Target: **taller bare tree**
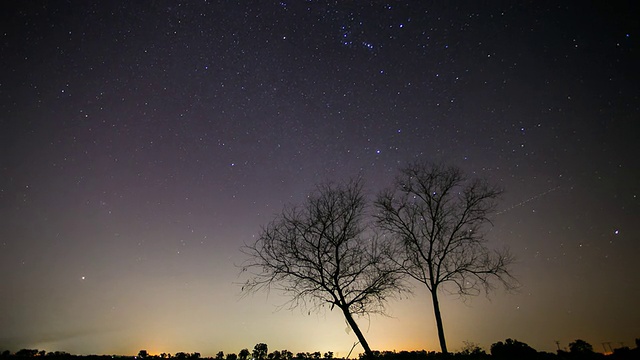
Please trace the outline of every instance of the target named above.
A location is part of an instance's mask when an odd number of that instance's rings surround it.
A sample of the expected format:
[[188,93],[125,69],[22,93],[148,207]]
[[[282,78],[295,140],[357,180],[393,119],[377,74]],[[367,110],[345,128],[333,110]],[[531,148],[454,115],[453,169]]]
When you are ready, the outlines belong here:
[[404,255],[398,258],[398,262],[407,274],[427,287],[431,295],[441,349],[444,354],[448,353],[438,297],[438,290],[447,289],[463,296],[476,295],[483,289],[487,291],[494,289],[494,279],[510,289],[515,283],[507,268],[513,260],[508,250],[491,251],[486,247],[485,226],[491,224],[488,217],[494,210],[501,190],[480,179],[468,179],[459,168],[429,163],[415,163],[400,170],[394,186],[380,193],[375,203],[377,223],[397,240]]
[[354,332],[368,357],[372,358],[373,354],[354,317],[384,312],[386,300],[406,290],[403,274],[399,272],[390,252],[392,247],[380,242],[365,222],[365,201],[362,184],[358,179],[343,185],[329,184],[319,185],[302,207],[288,207],[263,229],[256,242],[242,248],[248,259],[244,267],[251,275],[242,288],[245,293],[274,288],[289,296],[291,308],[304,304],[316,310],[325,305],[341,310],[347,323]]

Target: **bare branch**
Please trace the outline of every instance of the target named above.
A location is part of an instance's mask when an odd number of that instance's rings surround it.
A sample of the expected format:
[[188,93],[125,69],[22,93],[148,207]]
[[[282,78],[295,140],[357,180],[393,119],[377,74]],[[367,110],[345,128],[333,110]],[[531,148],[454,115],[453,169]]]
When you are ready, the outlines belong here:
[[511,290],[516,286],[515,280],[508,270],[514,259],[507,250],[491,252],[487,249],[484,228],[491,224],[488,216],[495,209],[497,199],[503,191],[482,179],[468,179],[460,169],[440,164],[414,163],[401,170],[394,186],[380,193],[375,203],[377,224],[398,243],[403,255],[401,260],[396,260],[406,274],[425,285],[431,292],[442,351],[447,353],[437,295],[439,290],[450,290],[461,296],[477,295],[483,290],[487,293],[495,288],[496,282]]
[[243,287],[244,293],[275,289],[290,297],[288,305],[292,308],[302,306],[316,310],[324,305],[340,309],[368,355],[372,354],[364,337],[353,319],[354,315],[367,316],[374,313],[384,313],[386,301],[408,290],[403,274],[394,260],[395,247],[380,240],[365,222],[366,201],[363,194],[363,186],[361,180],[354,180],[344,185],[326,183],[319,185],[302,206],[285,208],[274,220],[264,227],[256,242],[241,249],[248,256],[244,266],[249,276]]

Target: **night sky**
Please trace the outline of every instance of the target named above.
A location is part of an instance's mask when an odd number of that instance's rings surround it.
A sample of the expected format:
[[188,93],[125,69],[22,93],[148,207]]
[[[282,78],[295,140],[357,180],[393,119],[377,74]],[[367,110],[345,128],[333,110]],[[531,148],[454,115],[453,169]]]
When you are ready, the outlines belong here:
[[[580,337],[602,352],[601,342],[631,346],[640,333],[640,226],[640,51],[639,10],[636,2],[540,1],[523,2],[201,1],[3,1],[0,7],[0,350],[30,348],[85,354],[124,354],[196,351],[208,356],[267,343],[270,350],[329,351],[344,357],[356,340],[339,312],[277,311],[286,300],[274,292],[241,297],[241,245],[254,241],[261,228],[287,204],[302,202],[317,182],[363,176],[369,196],[391,184],[398,167],[417,160],[443,161],[460,167],[469,174],[485,177],[506,190],[488,236],[491,246],[509,246],[518,260],[512,269],[522,285],[517,293],[497,292],[462,302],[454,295],[441,297],[448,347],[455,352],[468,340],[487,348],[495,342],[514,337],[539,350],[553,351]],[[390,316],[359,320],[371,347],[380,350],[438,350],[435,322],[427,290],[417,286],[414,297],[389,303]]]

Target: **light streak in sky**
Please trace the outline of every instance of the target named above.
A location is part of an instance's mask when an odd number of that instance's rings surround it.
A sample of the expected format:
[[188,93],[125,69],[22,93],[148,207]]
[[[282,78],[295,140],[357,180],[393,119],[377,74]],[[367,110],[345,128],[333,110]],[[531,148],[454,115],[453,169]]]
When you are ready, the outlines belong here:
[[533,201],[543,197],[560,188],[561,186],[559,185],[557,186],[549,189],[534,196],[528,198],[520,202],[500,211],[496,212],[496,215],[501,215],[514,209],[517,208],[524,206]]

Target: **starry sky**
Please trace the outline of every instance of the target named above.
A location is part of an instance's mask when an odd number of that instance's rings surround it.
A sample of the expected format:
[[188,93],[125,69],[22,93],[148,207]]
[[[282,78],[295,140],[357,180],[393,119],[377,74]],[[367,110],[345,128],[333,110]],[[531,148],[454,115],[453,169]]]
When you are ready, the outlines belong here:
[[[301,203],[317,182],[363,176],[369,196],[391,184],[398,167],[417,160],[441,161],[461,167],[467,174],[484,177],[505,189],[488,238],[491,246],[509,246],[518,260],[512,269],[522,285],[517,293],[498,292],[464,301],[444,293],[441,302],[449,349],[459,350],[467,340],[487,348],[495,342],[514,337],[539,350],[553,351],[580,337],[601,351],[601,342],[630,345],[640,334],[640,280],[638,261],[640,250],[640,168],[638,140],[640,129],[640,10],[634,2],[476,1],[159,1],[4,1],[0,8],[0,349],[34,348],[83,354],[124,354],[196,351],[208,356],[267,343],[270,350],[329,351],[344,357],[356,340],[337,311],[277,310],[287,300],[272,292],[241,297],[241,245],[254,241],[261,228],[287,204]],[[389,315],[359,320],[371,347],[380,350],[439,350],[434,319],[427,291],[417,286],[413,297],[389,303]]]

